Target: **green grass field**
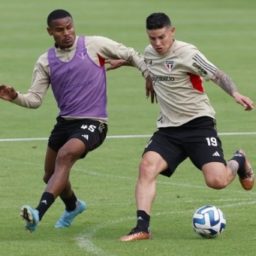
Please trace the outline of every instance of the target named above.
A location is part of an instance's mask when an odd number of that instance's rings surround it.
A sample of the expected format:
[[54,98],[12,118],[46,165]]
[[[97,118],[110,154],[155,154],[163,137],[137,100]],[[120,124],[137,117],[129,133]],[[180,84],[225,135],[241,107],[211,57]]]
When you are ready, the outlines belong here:
[[[153,240],[128,243],[119,243],[118,238],[128,232],[135,225],[135,211],[134,188],[137,176],[137,168],[141,153],[147,141],[147,136],[138,138],[119,138],[118,135],[150,135],[155,129],[158,106],[150,104],[145,98],[143,79],[137,70],[130,68],[124,68],[108,73],[109,137],[101,147],[76,164],[73,169],[71,179],[77,195],[88,203],[88,210],[76,219],[71,228],[57,231],[53,226],[63,210],[63,206],[58,199],[45,216],[35,233],[29,233],[24,230],[24,224],[19,216],[19,207],[25,203],[36,206],[44,188],[42,180],[46,140],[55,121],[57,109],[50,90],[42,106],[36,110],[25,109],[0,100],[0,200],[0,254],[7,256],[32,256],[36,255],[59,256],[79,255],[102,256],[128,256],[133,255],[160,256],[183,256],[212,255],[254,256],[256,248],[255,219],[256,204],[255,191],[244,192],[237,180],[224,190],[216,191],[207,188],[200,172],[188,161],[181,164],[171,179],[159,177],[157,197],[153,207],[151,227]],[[214,1],[210,0],[130,1],[104,0],[92,1],[79,0],[33,1],[3,0],[0,4],[1,11],[0,64],[0,83],[10,84],[24,93],[30,85],[31,75],[34,63],[39,55],[52,45],[52,40],[46,32],[46,15],[55,8],[65,8],[73,14],[78,34],[103,35],[117,40],[142,52],[148,42],[144,28],[145,17],[152,12],[163,11],[170,15],[177,30],[177,39],[193,43],[213,62],[228,73],[239,86],[241,93],[246,94],[256,101],[255,86],[255,78],[256,2],[249,0],[230,0]],[[256,167],[255,143],[256,121],[255,111],[246,112],[220,89],[208,82],[205,86],[217,114],[218,126],[227,160],[238,147],[243,147]],[[219,238],[212,240],[201,239],[192,229],[191,218],[195,209],[206,204],[214,204],[222,209],[227,219],[227,226],[225,231]],[[43,140],[11,141],[18,138],[41,138]],[[237,131],[240,135],[226,135]]]

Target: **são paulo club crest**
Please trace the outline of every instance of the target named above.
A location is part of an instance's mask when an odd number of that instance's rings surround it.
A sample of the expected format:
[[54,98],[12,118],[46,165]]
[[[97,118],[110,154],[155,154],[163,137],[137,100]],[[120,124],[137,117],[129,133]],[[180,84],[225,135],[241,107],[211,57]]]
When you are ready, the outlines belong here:
[[165,62],[165,66],[169,72],[171,72],[174,66],[174,61],[170,60],[166,60]]

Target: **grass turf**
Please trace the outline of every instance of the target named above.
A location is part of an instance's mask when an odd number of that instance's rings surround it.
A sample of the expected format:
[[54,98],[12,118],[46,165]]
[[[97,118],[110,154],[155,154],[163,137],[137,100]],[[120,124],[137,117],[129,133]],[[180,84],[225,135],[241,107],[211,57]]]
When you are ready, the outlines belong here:
[[[237,180],[225,190],[215,191],[206,187],[202,176],[188,160],[183,163],[171,179],[159,177],[157,198],[153,207],[151,228],[153,233],[153,240],[130,243],[119,243],[118,237],[128,232],[135,222],[134,187],[137,175],[137,166],[147,138],[114,139],[110,138],[97,150],[74,166],[71,177],[77,195],[86,201],[89,207],[86,213],[78,217],[70,229],[56,231],[53,226],[64,208],[58,199],[44,218],[37,231],[32,234],[25,232],[23,223],[18,215],[19,207],[25,203],[36,205],[44,188],[42,180],[46,140],[38,141],[0,141],[0,180],[1,210],[0,249],[5,256],[60,255],[94,255],[98,256],[161,255],[190,256],[206,254],[210,255],[254,255],[256,250],[254,228],[256,223],[253,217],[255,210],[255,191],[244,192]],[[24,93],[29,86],[33,65],[39,55],[52,45],[52,40],[46,33],[46,16],[53,8],[66,8],[73,14],[78,34],[94,34],[107,36],[142,51],[148,42],[144,29],[144,19],[150,12],[163,11],[170,15],[177,30],[177,39],[194,43],[210,60],[228,73],[237,83],[241,92],[255,99],[254,76],[255,43],[256,35],[255,3],[251,1],[224,1],[196,0],[188,2],[184,0],[164,1],[82,1],[45,1],[38,3],[32,0],[22,1],[1,1],[1,54],[0,71],[1,83],[11,84]],[[158,105],[152,105],[145,99],[143,79],[137,71],[131,68],[123,68],[108,74],[109,118],[109,135],[142,134],[150,134],[154,131]],[[56,105],[49,90],[42,106],[36,110],[30,110],[0,101],[1,117],[1,130],[0,139],[11,138],[47,138],[54,123],[57,112]],[[255,132],[255,111],[247,113],[219,88],[210,83],[205,83],[206,90],[217,112],[218,128],[219,132]],[[215,204],[222,209],[227,219],[227,229],[218,239],[210,240],[202,239],[193,232],[191,224],[192,214],[197,207],[208,203]],[[253,163],[255,163],[255,135],[222,136],[221,136],[227,160],[238,146],[246,150]]]

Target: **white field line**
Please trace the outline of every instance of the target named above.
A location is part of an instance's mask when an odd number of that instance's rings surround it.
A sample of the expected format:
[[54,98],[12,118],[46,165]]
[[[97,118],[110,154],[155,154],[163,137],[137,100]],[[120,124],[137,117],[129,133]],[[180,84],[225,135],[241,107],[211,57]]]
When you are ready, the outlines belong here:
[[[49,139],[45,137],[37,137],[33,138],[33,137],[31,138],[4,138],[0,139],[0,142],[16,142],[33,141],[45,141]],[[145,134],[138,135],[134,134],[136,135],[111,135],[107,136],[107,139],[117,139],[142,138],[148,138],[153,135],[149,135]],[[256,132],[219,132],[218,134],[221,136],[255,136],[256,134]]]

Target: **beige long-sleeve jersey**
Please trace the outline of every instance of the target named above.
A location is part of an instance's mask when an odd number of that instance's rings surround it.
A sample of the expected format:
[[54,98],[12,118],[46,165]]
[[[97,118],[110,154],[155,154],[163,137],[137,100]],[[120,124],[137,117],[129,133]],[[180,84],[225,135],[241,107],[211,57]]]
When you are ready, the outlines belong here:
[[[127,61],[130,65],[135,67],[140,70],[144,77],[148,76],[148,72],[143,57],[139,53],[132,48],[127,47],[122,44],[105,37],[99,36],[85,36],[85,43],[87,50],[88,54],[91,59],[95,64],[100,66],[100,62],[103,59],[123,59]],[[51,76],[49,68],[48,57],[48,52],[45,52],[40,56],[35,64],[34,69],[32,75],[32,80],[31,85],[27,93],[22,93],[18,92],[18,97],[12,102],[18,105],[29,108],[35,108],[39,107],[42,103],[44,97],[50,85],[50,78]],[[64,49],[56,48],[56,54],[59,59],[64,62],[67,62],[71,60],[75,54],[78,37],[77,35],[74,45],[68,49]]]

